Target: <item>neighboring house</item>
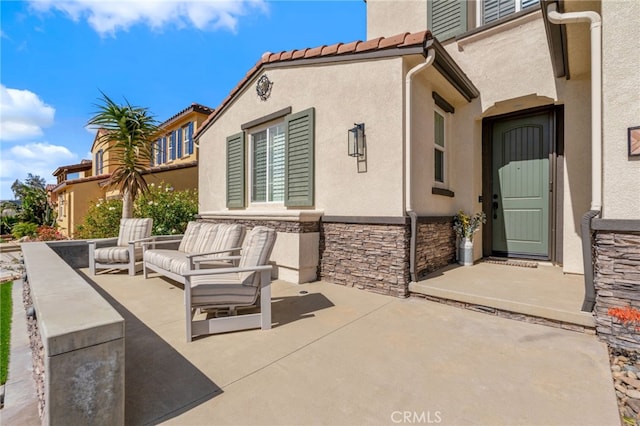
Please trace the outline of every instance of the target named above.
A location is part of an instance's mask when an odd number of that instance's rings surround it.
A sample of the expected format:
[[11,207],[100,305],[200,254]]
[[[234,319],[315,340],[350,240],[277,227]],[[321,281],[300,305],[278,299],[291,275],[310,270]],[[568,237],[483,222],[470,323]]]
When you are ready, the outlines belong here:
[[[106,199],[120,198],[118,189],[108,187],[108,179],[118,165],[109,159],[114,153],[98,141],[104,130],[98,129],[91,148],[92,160],[84,160],[81,164],[60,167],[53,173],[57,178],[58,183],[51,193],[52,200],[57,198],[58,224],[63,235],[72,236],[77,226],[81,224],[91,204]],[[205,106],[194,103],[160,124],[162,135],[153,147],[153,162],[144,173],[147,184],[158,184],[165,183],[175,190],[198,189],[197,177],[198,149],[193,140],[193,134],[213,110]]]
[[81,163],[77,164],[58,167],[53,173],[57,180],[57,184],[51,189],[50,196],[52,204],[57,212],[57,222],[59,230],[63,235],[72,236],[76,224],[81,223],[88,210],[90,200],[97,200],[103,197],[103,192],[97,183],[109,177],[103,173],[96,175],[94,173],[92,160],[82,160]]
[[[367,0],[367,41],[264,54],[196,133],[200,146],[200,215],[203,220],[266,224],[279,230],[272,257],[280,278],[299,283],[320,279],[405,297],[410,283],[454,260],[455,246],[450,219],[458,210],[487,213],[487,223],[474,239],[475,258],[492,255],[541,259],[560,265],[566,273],[586,273],[587,299],[584,310],[593,308],[591,235],[601,229],[629,236],[640,231],[640,163],[627,149],[627,128],[640,125],[637,19],[640,2],[509,0],[505,1],[407,1]],[[591,32],[589,23],[552,24],[547,18],[549,8],[564,12],[595,11],[591,16],[602,17],[602,47],[594,44],[594,65],[590,64]],[[347,134],[360,123],[365,137],[359,155],[348,156]],[[598,83],[600,66],[604,79]]]
[[193,136],[214,109],[194,103],[188,107],[182,110],[161,124],[162,134],[153,146],[153,162],[146,178],[148,183],[170,183],[175,190],[198,189],[198,147],[194,140]]

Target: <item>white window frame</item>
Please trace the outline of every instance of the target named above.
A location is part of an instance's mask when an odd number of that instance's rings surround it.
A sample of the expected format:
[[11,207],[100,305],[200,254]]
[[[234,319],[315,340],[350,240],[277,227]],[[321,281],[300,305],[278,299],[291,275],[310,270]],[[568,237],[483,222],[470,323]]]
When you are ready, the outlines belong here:
[[[449,180],[448,177],[449,169],[448,165],[449,151],[449,116],[451,115],[434,104],[433,127],[432,137],[433,139],[433,161],[432,163],[434,168],[432,177],[434,186],[447,189]],[[436,127],[435,116],[436,113],[443,118],[443,133],[444,131],[443,139],[444,147],[442,147],[436,143],[435,135],[436,133],[435,125]],[[437,181],[435,174],[436,169],[435,166],[435,150],[441,151],[443,153],[442,176],[442,181]]]
[[266,175],[267,182],[266,183],[265,201],[256,201],[253,199],[254,195],[253,184],[254,168],[253,170],[254,154],[254,138],[256,134],[266,131],[267,145],[267,153],[269,153],[269,142],[271,129],[281,126],[284,133],[285,129],[285,121],[278,121],[254,128],[249,131],[248,156],[248,160],[249,206],[270,207],[284,207],[284,199],[275,201],[269,200],[269,173],[268,173],[270,165],[269,160],[269,155],[267,154]]
[[189,123],[187,123],[179,128],[182,135],[182,158],[187,157],[192,154],[188,154],[188,133]]
[[[476,28],[484,26],[496,21],[494,21],[485,24],[483,19],[484,11],[484,4],[485,0],[480,0],[477,2],[476,13]],[[523,10],[522,5],[523,0],[515,0],[515,9],[513,14],[517,13]],[[510,15],[505,15],[508,16]]]
[[166,134],[167,142],[167,163],[171,163],[176,160],[175,155],[172,159],[172,152],[173,154],[174,152],[177,157],[177,152],[173,150],[174,146],[177,142],[173,136],[175,133],[172,131]]
[[66,216],[65,211],[65,193],[63,193],[59,195],[59,207],[58,216],[61,218]]

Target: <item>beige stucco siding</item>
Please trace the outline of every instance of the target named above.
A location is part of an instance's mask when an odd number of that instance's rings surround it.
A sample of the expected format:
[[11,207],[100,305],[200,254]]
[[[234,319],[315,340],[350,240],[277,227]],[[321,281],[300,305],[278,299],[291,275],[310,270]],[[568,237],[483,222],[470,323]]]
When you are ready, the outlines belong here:
[[[569,80],[555,78],[547,45],[546,35],[540,12],[536,12],[502,25],[446,45],[446,49],[480,90],[479,106],[473,103],[456,110],[455,122],[463,126],[471,126],[466,130],[456,130],[460,134],[457,143],[463,144],[466,137],[472,137],[474,141],[472,147],[474,159],[469,162],[474,165],[475,184],[472,191],[459,192],[466,186],[456,176],[454,180],[456,196],[464,194],[465,204],[474,203],[481,190],[481,164],[477,161],[481,153],[481,118],[524,110],[542,105],[563,104],[564,108],[565,127],[564,136],[563,263],[565,272],[578,273],[583,272],[581,249],[580,222],[582,216],[590,207],[590,95],[588,73]],[[454,163],[460,164],[457,158]]]
[[406,32],[415,32],[424,31],[427,27],[427,2],[423,0],[367,0],[367,39],[370,40],[379,37],[384,37]]
[[[264,72],[274,84],[268,101],[260,100],[255,91],[255,79],[247,88],[200,138],[200,203],[202,212],[226,210],[225,155],[226,137],[240,132],[240,125],[290,106],[293,113],[315,107],[315,208],[323,211],[327,215],[370,216],[403,216],[402,157],[402,96],[403,90],[402,61],[399,57],[372,61],[297,67],[268,69]],[[365,123],[367,149],[366,171],[359,173],[357,159],[347,156],[347,132],[355,123]],[[281,205],[269,206],[251,205],[248,209],[285,208]],[[247,151],[251,145],[247,130]]]
[[[470,104],[458,93],[451,89],[434,67],[429,67],[414,77],[412,102],[411,125],[412,157],[412,208],[419,215],[431,216],[452,215],[461,208],[467,211],[479,211],[481,205],[472,203],[473,194],[481,195],[481,143],[474,136],[477,130],[477,137],[481,138],[481,125],[474,126],[474,118],[469,115],[469,111],[475,111],[473,105],[478,105],[477,101]],[[434,181],[434,111],[437,107],[432,94],[434,90],[456,109],[454,113],[439,112],[445,116],[445,181],[443,185]],[[431,194],[434,187],[454,191],[455,197]]]
[[640,16],[640,1],[602,1],[603,33],[603,178],[603,217],[609,219],[640,219],[640,157],[628,158],[627,131],[629,127],[640,126],[640,59],[638,55],[640,51],[640,40],[638,36],[638,16]]

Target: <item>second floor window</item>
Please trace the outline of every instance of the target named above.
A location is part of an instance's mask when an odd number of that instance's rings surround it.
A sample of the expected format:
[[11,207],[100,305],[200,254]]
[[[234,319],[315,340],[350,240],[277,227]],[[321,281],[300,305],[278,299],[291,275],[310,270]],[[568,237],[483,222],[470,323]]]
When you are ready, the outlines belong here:
[[443,41],[459,35],[471,29],[467,24],[469,15],[475,23],[477,28],[520,11],[539,4],[541,0],[478,0],[475,2],[477,14],[477,20],[473,15],[473,9],[469,7],[467,0],[429,0],[427,4],[428,26],[434,36],[441,41]]
[[173,132],[166,136],[169,141],[169,160],[171,161],[176,159],[176,147],[177,149],[176,141],[176,137],[175,139],[176,134],[177,133]]
[[285,133],[283,124],[279,124],[256,133],[252,134],[251,159],[251,171],[252,175],[251,184],[251,202],[284,202],[284,187],[285,163],[284,159],[285,149]]
[[181,129],[184,142],[184,155],[189,155],[193,154],[194,150],[194,145],[192,136],[194,128],[192,121],[185,126]]
[[95,175],[99,175],[103,174],[104,170],[103,155],[103,150],[101,149],[95,153]]
[[479,25],[484,25],[509,15],[515,13],[532,6],[539,4],[540,0],[485,0],[481,2],[482,6],[481,10],[482,14],[481,18],[479,21]]

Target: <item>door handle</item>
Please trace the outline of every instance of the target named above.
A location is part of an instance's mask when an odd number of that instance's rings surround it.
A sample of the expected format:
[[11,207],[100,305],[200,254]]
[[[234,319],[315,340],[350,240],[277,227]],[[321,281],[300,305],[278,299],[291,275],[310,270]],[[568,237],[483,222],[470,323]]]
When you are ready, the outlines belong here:
[[493,201],[492,205],[493,209],[493,219],[497,219],[497,212],[499,205],[497,201]]

